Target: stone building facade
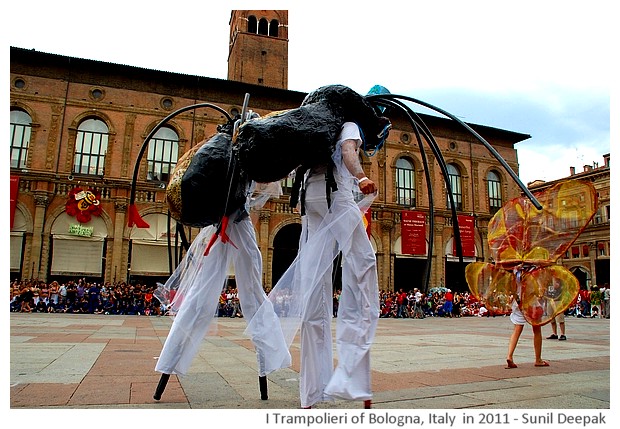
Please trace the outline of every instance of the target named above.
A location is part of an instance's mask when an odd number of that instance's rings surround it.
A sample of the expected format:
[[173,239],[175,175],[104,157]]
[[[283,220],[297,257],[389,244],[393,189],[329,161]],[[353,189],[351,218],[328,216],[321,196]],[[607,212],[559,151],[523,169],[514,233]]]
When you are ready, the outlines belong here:
[[575,167],[570,167],[570,175],[557,180],[546,182],[538,181],[530,183],[527,187],[533,192],[541,192],[561,181],[576,179],[591,182],[596,190],[598,199],[598,210],[594,217],[583,232],[571,246],[571,247],[558,262],[572,272],[578,279],[582,288],[590,290],[593,286],[610,287],[610,253],[611,249],[610,234],[610,211],[611,199],[610,176],[610,154],[604,154],[602,166],[597,162],[583,166],[583,171],[577,173]]
[[[206,108],[189,110],[168,121],[147,143],[144,139],[164,118],[181,108],[199,103],[213,103],[232,115],[241,111],[245,94],[249,94],[249,108],[261,115],[274,111],[298,107],[306,94],[288,89],[288,16],[286,11],[232,11],[231,18],[229,73],[228,80],[145,69],[11,47],[10,63],[11,155],[11,278],[55,279],[83,277],[101,282],[129,281],[152,282],[165,280],[183,252],[166,213],[165,188],[171,170],[182,154],[214,133],[225,118],[219,110]],[[378,184],[379,194],[371,209],[370,236],[377,255],[380,286],[383,291],[424,287],[429,239],[433,237],[428,285],[445,285],[459,291],[468,288],[463,279],[464,264],[459,263],[454,248],[454,232],[444,178],[434,155],[427,145],[419,146],[413,130],[402,113],[386,111],[394,126],[383,148],[372,156],[361,156],[365,171]],[[470,223],[466,232],[471,248],[464,261],[487,260],[486,227],[493,213],[508,200],[522,192],[494,156],[465,129],[448,118],[420,113],[420,117],[433,135],[448,167],[458,213]],[[264,288],[272,287],[296,254],[300,228],[299,214],[288,206],[287,180],[283,181],[284,196],[271,200],[253,217],[264,262]],[[488,141],[514,171],[518,172],[516,144],[530,135],[476,124],[467,124]],[[149,228],[128,227],[128,214],[132,177],[137,168],[136,206]],[[412,243],[402,221],[413,213],[419,217],[423,242]],[[189,241],[199,233],[193,228],[185,228]],[[137,167],[136,163],[143,144],[149,146]],[[422,251],[402,251],[414,243]],[[77,210],[73,204],[87,204],[87,210]],[[430,219],[431,199],[435,213]]]

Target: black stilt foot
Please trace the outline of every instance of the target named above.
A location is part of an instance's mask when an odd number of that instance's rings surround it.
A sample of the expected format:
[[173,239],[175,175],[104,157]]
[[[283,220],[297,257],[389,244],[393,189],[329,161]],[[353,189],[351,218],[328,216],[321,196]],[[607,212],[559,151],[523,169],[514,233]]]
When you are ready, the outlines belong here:
[[266,376],[259,376],[259,385],[261,397],[262,400],[266,400],[268,399],[268,395],[267,380]]
[[164,391],[170,376],[170,374],[168,374],[162,373],[161,377],[153,397],[156,400],[160,400],[162,395]]
[[364,400],[364,409],[371,409],[372,407],[372,401],[370,400]]

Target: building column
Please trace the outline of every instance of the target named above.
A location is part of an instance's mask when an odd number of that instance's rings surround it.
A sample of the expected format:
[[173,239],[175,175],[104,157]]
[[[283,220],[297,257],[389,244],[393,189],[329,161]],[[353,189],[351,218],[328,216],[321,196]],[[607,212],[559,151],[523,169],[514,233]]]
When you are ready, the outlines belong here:
[[[32,248],[31,257],[31,267],[26,267],[31,270],[30,272],[30,277],[35,278],[42,279],[42,275],[46,275],[47,273],[42,272],[40,268],[48,266],[43,264],[42,265],[43,259],[43,231],[45,220],[46,210],[49,204],[50,200],[49,196],[44,194],[35,194],[34,198],[35,202],[35,210],[33,222]],[[45,259],[46,263],[49,259],[48,255]]]
[[[445,286],[445,278],[446,250],[444,246],[444,239],[443,234],[445,227],[444,223],[445,219],[444,217],[436,217],[435,221],[434,248],[436,257],[432,277],[434,284],[431,284],[431,287],[438,286]],[[442,220],[441,224],[438,220]]]
[[589,247],[589,266],[591,275],[590,284],[590,291],[593,285],[597,285],[600,289],[601,285],[598,285],[596,277],[596,260],[598,252],[597,245],[596,241],[588,243]]
[[272,274],[270,257],[269,246],[269,225],[271,214],[269,210],[261,210],[259,214],[258,231],[259,229],[258,239],[258,243],[261,254],[261,257],[263,261],[263,288],[269,290],[273,287],[272,282]]
[[126,214],[128,206],[128,202],[123,198],[114,202],[115,211],[114,224],[114,235],[112,243],[112,248],[111,257],[106,264],[105,279],[103,280],[112,282],[117,281],[127,281],[127,267],[126,263],[127,257],[123,263],[124,233],[126,221]]
[[391,291],[393,287],[392,281],[393,277],[392,250],[392,243],[391,234],[394,223],[392,219],[387,217],[392,215],[390,212],[381,212],[382,218],[380,224],[382,248],[381,268],[378,274],[379,282],[379,289]]

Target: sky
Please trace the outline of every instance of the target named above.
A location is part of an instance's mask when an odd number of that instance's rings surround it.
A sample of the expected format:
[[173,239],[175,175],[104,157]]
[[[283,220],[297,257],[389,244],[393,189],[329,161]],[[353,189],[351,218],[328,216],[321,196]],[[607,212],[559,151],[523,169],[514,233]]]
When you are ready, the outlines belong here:
[[326,84],[344,84],[365,95],[374,84],[382,84],[392,93],[416,98],[445,110],[463,121],[526,134],[532,137],[516,145],[521,181],[526,184],[534,180],[554,180],[568,176],[572,166],[580,173],[584,165],[603,164],[603,155],[610,153],[610,116],[612,101],[613,31],[611,0],[583,2],[546,0],[496,1],[481,0],[403,1],[382,0],[379,7],[352,9],[350,5],[360,3],[327,1],[218,1],[178,0],[174,2],[114,0],[98,3],[69,0],[30,0],[27,20],[15,19],[20,3],[8,2],[3,29],[11,46],[70,56],[207,77],[226,79],[230,12],[234,9],[253,9],[259,3],[266,9],[287,9],[289,13],[289,90],[308,92]]

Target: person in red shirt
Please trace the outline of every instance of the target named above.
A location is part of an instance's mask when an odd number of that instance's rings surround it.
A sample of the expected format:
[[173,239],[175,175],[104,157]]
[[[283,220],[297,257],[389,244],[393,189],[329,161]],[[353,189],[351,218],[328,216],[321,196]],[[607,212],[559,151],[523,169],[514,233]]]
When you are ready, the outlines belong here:
[[408,302],[407,293],[401,288],[399,291],[397,298],[398,309],[397,318],[403,318],[407,317],[407,308]]

